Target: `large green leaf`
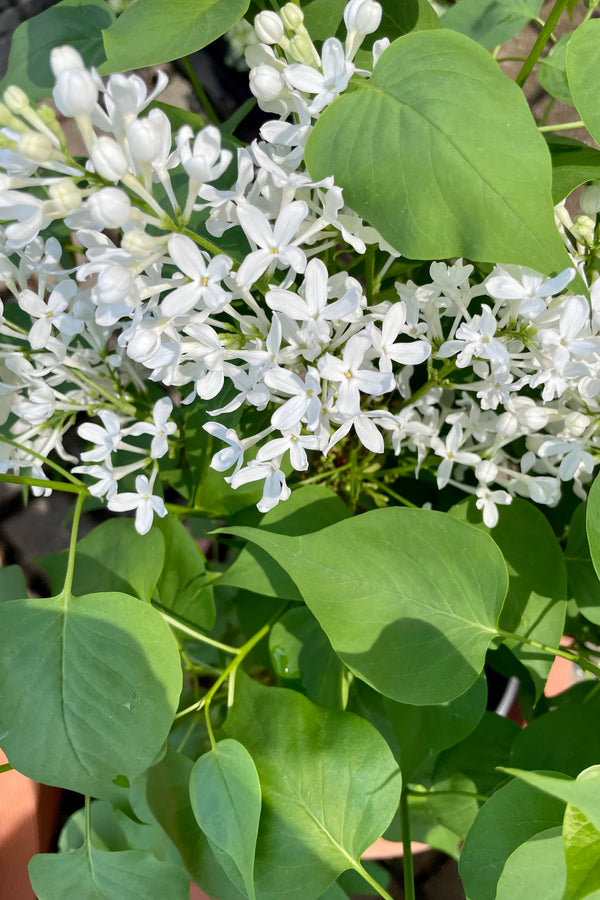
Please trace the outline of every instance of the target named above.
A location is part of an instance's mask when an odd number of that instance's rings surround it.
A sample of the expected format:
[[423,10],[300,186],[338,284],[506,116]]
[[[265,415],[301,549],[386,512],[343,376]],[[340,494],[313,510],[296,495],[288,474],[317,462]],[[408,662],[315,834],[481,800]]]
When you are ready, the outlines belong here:
[[229,738],[216,744],[210,751],[199,758],[193,768],[190,780],[190,792],[192,808],[198,824],[206,836],[215,855],[232,882],[241,890],[246,890],[249,900],[255,900],[254,881],[254,864],[261,805],[261,788],[257,771],[251,756],[242,744]]
[[[225,733],[246,746],[256,765],[262,787],[263,803],[255,868],[256,897],[260,900],[285,897],[289,900],[312,900],[319,897],[341,872],[353,866],[367,847],[383,833],[397,809],[401,784],[400,772],[385,741],[368,722],[350,713],[327,710],[316,706],[297,692],[279,688],[265,688],[245,677],[238,676],[236,683],[236,700],[226,723]],[[282,883],[281,870],[294,872],[293,878]]]
[[600,766],[595,765],[579,774],[577,780],[572,780],[563,776],[539,773],[510,768],[505,771],[526,782],[529,785],[575,807],[583,813],[596,830],[600,830]]
[[507,41],[519,32],[534,18],[539,15],[542,0],[460,0],[442,16],[442,26],[461,33],[480,43],[487,48],[492,48]]
[[[260,528],[280,534],[295,536],[317,531],[348,517],[350,512],[340,498],[330,489],[320,486],[307,486],[296,489],[285,504],[280,504],[263,516],[260,522]],[[265,596],[277,597],[281,599],[299,599],[297,588],[283,567],[258,546],[247,546],[219,580],[219,584],[234,586]]]
[[[508,632],[517,634],[557,648],[563,633],[567,601],[567,571],[560,545],[546,517],[530,502],[516,498],[511,505],[499,508],[499,523],[492,529],[488,529],[483,523],[481,514],[473,498],[453,508],[453,515],[488,532],[502,552],[508,569],[509,577],[508,593],[500,618],[500,627]],[[525,644],[507,640],[507,644],[532,675],[538,699],[542,692],[554,659],[548,653],[542,653]]]
[[[155,527],[147,534],[143,536],[136,531],[133,519],[123,517],[106,520],[77,543],[77,548],[73,589],[75,594],[88,594],[102,592],[115,592],[133,594],[149,602],[155,588],[164,562],[164,541],[160,530]],[[68,550],[35,560],[50,576],[53,590],[57,592],[61,589],[67,568]]]
[[545,137],[551,154],[552,164],[552,191],[554,203],[558,203],[566,197],[576,188],[588,181],[600,179],[600,151],[568,137],[554,134],[546,134]]
[[556,826],[534,835],[522,844],[509,856],[498,882],[496,900],[531,900],[538,897],[544,900],[563,900],[566,877],[566,867],[562,844],[561,828]]
[[6,75],[0,83],[0,94],[8,85],[15,84],[25,90],[31,100],[37,101],[51,96],[54,80],[49,64],[50,52],[53,47],[68,44],[78,50],[87,66],[98,66],[106,59],[102,37],[102,29],[108,28],[115,20],[115,15],[105,0],[63,0],[38,15],[28,19],[18,26],[13,36]]
[[464,844],[459,864],[459,868],[467,900],[495,900],[498,881],[511,854],[522,844],[533,836],[553,827],[561,826],[565,804],[557,799],[546,795],[521,782],[514,780],[497,791],[481,808]]
[[327,637],[312,613],[303,606],[288,611],[273,627],[269,636],[269,648],[274,670],[286,687],[299,686],[310,700],[320,705],[341,708],[342,694],[342,677],[343,667],[339,657],[335,654]]
[[[375,40],[385,37],[391,40],[413,31],[440,27],[440,20],[428,0],[387,0],[383,5],[383,13],[380,25],[374,34],[368,35],[363,45],[364,48],[370,48]],[[347,0],[312,0],[303,7],[305,25],[313,40],[321,41],[336,34],[341,39],[345,38],[346,30],[342,22],[343,13]]]
[[156,587],[160,606],[171,612],[178,618],[183,619],[195,626],[208,631],[213,627],[215,620],[215,608],[212,589],[205,566],[203,554],[195,541],[186,529],[176,518],[170,516],[158,520],[157,526],[163,536],[165,545],[165,562]]
[[482,675],[469,690],[455,699],[442,704],[422,706],[399,703],[386,698],[384,702],[385,709],[393,729],[399,752],[399,762],[405,780],[409,779],[420,765],[428,758],[460,742],[475,729],[482,717],[486,708],[487,696],[487,681]]
[[578,27],[569,40],[566,57],[566,73],[569,87],[573,101],[591,135],[596,141],[600,141],[600,107],[598,103],[598,80],[596,75],[600,67],[600,20],[591,19]]
[[59,595],[48,599],[15,600],[0,605],[0,729],[3,749],[13,766],[36,780],[110,800],[114,783],[121,783],[124,777],[131,781],[151,764],[167,736],[176,711],[182,679],[178,649],[172,634],[159,613],[143,602],[126,594],[104,593],[75,597]]
[[596,477],[589,494],[587,503],[586,522],[588,540],[591,559],[597,575],[600,579],[600,477]]
[[550,162],[546,145],[535,125],[521,90],[504,75],[485,49],[460,34],[442,29],[408,34],[394,42],[379,59],[372,78],[361,83],[359,90],[341,96],[318,120],[306,146],[306,161],[311,174],[316,180],[331,174],[343,189],[346,202],[380,231],[384,238],[402,254],[419,259],[465,256],[473,260],[525,264],[547,274],[570,264],[554,222]]
[[539,83],[549,95],[572,106],[573,102],[566,77],[566,53],[571,34],[571,32],[563,35],[551,49],[547,56],[540,61],[537,73]]
[[137,850],[112,853],[89,846],[66,854],[40,854],[33,857],[29,865],[29,872],[33,888],[39,900],[66,900],[71,897],[80,900],[145,900],[189,900],[189,877],[181,866],[159,861],[149,853]]
[[227,530],[250,540],[266,550],[289,574],[330,640],[334,649],[349,668],[377,690],[397,701],[419,705],[442,703],[459,696],[475,683],[483,668],[486,652],[496,634],[496,624],[507,589],[507,572],[502,555],[489,536],[442,513],[402,508],[379,509],[339,522],[319,532],[291,538],[258,529],[239,527]]
[[565,558],[567,566],[569,591],[569,596],[575,600],[579,611],[590,621],[600,625],[600,581],[592,563],[586,529],[586,503],[582,503],[576,509],[570,522],[567,543],[565,550]]
[[104,34],[104,44],[107,60],[100,70],[103,75],[168,62],[190,54],[211,43],[227,31],[244,15],[249,5],[249,0],[172,0],[166,5],[163,0],[136,0]]
[[523,769],[542,769],[558,771],[574,777],[582,770],[597,762],[600,743],[600,695],[596,692],[582,702],[570,702],[559,708],[534,719],[517,737],[514,744],[510,765]]

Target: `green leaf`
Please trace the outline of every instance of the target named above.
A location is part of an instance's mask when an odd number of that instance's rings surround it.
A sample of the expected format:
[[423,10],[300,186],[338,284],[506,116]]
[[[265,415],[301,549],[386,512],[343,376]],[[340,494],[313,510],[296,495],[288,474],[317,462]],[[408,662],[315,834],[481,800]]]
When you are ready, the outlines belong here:
[[14,83],[25,90],[31,100],[35,101],[51,96],[54,81],[49,62],[50,52],[53,47],[68,44],[74,47],[82,56],[87,66],[98,66],[106,59],[102,37],[102,29],[108,28],[115,20],[115,15],[105,0],[63,0],[38,15],[28,19],[17,28],[13,36],[6,75],[0,83],[0,93]]
[[64,900],[71,897],[80,900],[138,900],[142,897],[147,900],[189,900],[189,879],[184,869],[176,865],[159,861],[149,853],[142,851],[105,852],[89,846],[66,854],[39,854],[33,857],[29,864],[29,872],[32,885],[39,900]]
[[214,626],[216,613],[212,589],[205,566],[204,557],[196,542],[182,524],[171,515],[158,520],[157,527],[163,535],[165,546],[165,562],[157,584],[158,601],[161,607],[171,612],[178,618],[182,619],[199,628],[208,631]]
[[[400,773],[385,741],[368,722],[350,713],[327,710],[314,705],[299,693],[285,689],[260,686],[241,674],[236,681],[236,700],[226,723],[226,734],[244,745],[254,760],[262,786],[263,804],[255,867],[256,897],[261,900],[285,896],[289,900],[314,900],[382,834],[398,807],[401,783]],[[281,870],[293,871],[294,879],[282,886]]]
[[283,682],[296,682],[311,701],[322,706],[340,708],[342,699],[342,677],[343,667],[321,627],[310,611],[305,606],[288,611],[273,627],[269,636],[269,648],[274,671]]
[[586,522],[587,534],[591,559],[598,578],[600,578],[600,477],[596,477],[592,485],[588,498],[587,505]]
[[483,674],[469,690],[455,699],[442,704],[426,706],[418,706],[399,703],[386,698],[383,703],[392,726],[399,750],[399,761],[404,779],[408,780],[426,759],[460,742],[475,729],[485,711],[487,699],[487,682]]
[[558,203],[570,194],[575,188],[588,181],[600,179],[600,151],[568,137],[554,134],[546,134],[545,137],[551,154],[552,164],[552,190],[554,203]]
[[[164,541],[160,530],[155,527],[147,534],[143,536],[136,531],[133,519],[123,517],[106,520],[77,543],[73,592],[80,595],[102,592],[113,592],[133,594],[146,601],[150,600],[160,575],[164,559]],[[62,588],[67,567],[68,551],[38,558],[36,562],[49,573],[54,592]]]
[[267,551],[290,575],[343,662],[376,690],[402,703],[436,704],[457,698],[475,683],[483,668],[486,652],[496,633],[496,624],[506,592],[507,577],[504,559],[489,536],[442,513],[396,507],[376,510],[339,522],[321,531],[292,538],[257,529],[238,527],[227,531],[247,538]]
[[586,530],[586,503],[581,503],[576,509],[570,522],[565,553],[568,574],[569,596],[575,599],[579,611],[590,621],[596,624],[600,624],[600,583],[592,562]]
[[600,141],[600,108],[598,104],[598,94],[597,79],[589,74],[598,72],[600,65],[600,20],[591,19],[579,26],[571,35],[566,54],[566,72],[568,83],[573,101],[590,134],[596,141]]
[[[551,646],[558,646],[564,630],[567,599],[567,571],[560,545],[547,519],[531,502],[517,498],[511,505],[499,508],[499,521],[495,528],[489,529],[482,523],[482,516],[473,498],[453,508],[451,514],[484,530],[491,536],[502,552],[508,569],[509,579],[508,593],[500,618],[500,627],[506,631],[518,634]],[[507,645],[528,670],[533,678],[537,698],[541,697],[553,660],[550,655],[513,641],[506,641]]]
[[49,599],[15,600],[0,605],[0,729],[3,749],[14,767],[35,780],[110,800],[116,778],[132,780],[151,764],[168,734],[177,706],[182,680],[178,648],[170,630],[158,612],[139,600],[117,592],[73,597],[56,596]]
[[600,896],[600,832],[581,811],[568,803],[563,824],[563,842],[567,873],[567,887],[564,900],[583,900],[593,894],[594,898]]
[[169,62],[195,52],[211,43],[232,27],[245,13],[249,5],[249,0],[170,0],[168,6],[161,0],[139,0],[128,8],[104,34],[104,43],[107,61],[100,69],[101,75]]
[[566,75],[566,59],[567,47],[571,37],[571,33],[563,35],[551,49],[548,55],[540,61],[537,72],[538,80],[540,84],[549,95],[571,106],[574,106]]
[[547,274],[570,264],[554,222],[549,154],[520,89],[501,72],[499,66],[484,49],[459,33],[442,29],[408,34],[394,42],[380,57],[371,79],[360,83],[360,88],[337,99],[319,118],[307,142],[306,159],[311,176],[317,180],[332,174],[344,193],[345,201],[381,233],[385,240],[401,253],[417,260],[461,256],[480,261],[525,264]]
[[442,17],[442,26],[465,35],[489,49],[493,48],[509,40],[524,28],[531,20],[539,15],[542,4],[541,0],[460,0],[457,4],[450,8]]
[[251,756],[242,744],[234,740],[222,740],[210,751],[199,758],[193,768],[190,780],[190,792],[192,808],[197,821],[208,840],[213,852],[233,883],[241,890],[245,889],[250,900],[255,900],[254,881],[254,862],[261,806],[261,788],[257,771]]
[[562,776],[538,773],[512,768],[506,768],[507,772],[524,781],[531,786],[575,807],[583,813],[596,830],[600,830],[600,766],[594,765],[580,773],[575,781]]
[[[260,528],[279,534],[295,536],[317,531],[350,516],[350,511],[334,492],[322,486],[308,486],[295,489],[286,504],[280,504],[260,519]],[[261,595],[285,599],[299,599],[297,588],[283,567],[259,547],[249,546],[244,549],[219,580],[219,584],[239,587]]]
[[600,744],[600,697],[597,692],[580,702],[570,702],[559,708],[536,718],[518,735],[515,741],[510,765],[522,769],[544,769],[558,771],[574,777],[582,770],[595,763],[598,757],[597,749]]
[[[391,40],[413,31],[440,27],[440,20],[428,0],[386,0],[380,25],[375,33],[367,36],[362,46],[368,50],[376,40],[385,37]],[[314,41],[322,41],[336,34],[343,41],[346,31],[342,17],[347,0],[312,0],[303,7],[305,26]]]
[[561,827],[554,827],[536,834],[517,848],[509,857],[498,882],[496,900],[532,900],[535,896],[547,900],[563,900],[566,872],[565,860],[562,846]]
[[0,568],[0,602],[18,599],[27,595],[27,586],[23,571],[19,565],[11,565],[6,567]]
[[459,869],[467,900],[495,900],[498,881],[511,854],[522,844],[533,836],[562,823],[564,805],[561,801],[543,794],[528,785],[518,781],[512,781],[499,790],[482,806],[472,827],[466,838],[460,858]]

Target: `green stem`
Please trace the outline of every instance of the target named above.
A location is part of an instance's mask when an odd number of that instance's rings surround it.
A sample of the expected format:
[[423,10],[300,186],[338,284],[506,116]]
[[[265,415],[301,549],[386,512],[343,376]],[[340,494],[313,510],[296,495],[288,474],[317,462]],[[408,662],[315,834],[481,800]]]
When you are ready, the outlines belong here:
[[376,249],[376,245],[369,245],[367,248],[365,258],[365,291],[368,303],[371,304],[373,300],[374,290],[375,259]]
[[377,893],[380,896],[386,900],[394,900],[391,896],[369,873],[362,865],[360,862],[355,861],[354,866],[356,870],[363,878]]
[[17,442],[4,436],[0,435],[0,440],[5,443],[31,456],[40,460],[46,465],[56,471],[72,483],[84,487],[83,482],[81,481],[58,464],[52,461],[44,456]]
[[504,639],[513,640],[518,643],[523,643],[553,655],[561,657],[576,663],[583,669],[600,678],[600,668],[593,664],[583,657],[579,655],[560,648],[555,648],[540,642],[533,640],[521,635],[501,631],[497,633]]
[[73,517],[67,567],[62,593],[65,595],[71,595],[73,580],[75,563],[76,549],[79,525],[82,509],[86,494],[80,492],[76,502]]
[[516,79],[516,83],[520,88],[524,85],[552,34],[556,25],[567,5],[570,0],[555,0],[555,3],[537,39]]
[[153,604],[158,610],[165,621],[176,629],[194,638],[199,641],[207,644],[228,654],[237,655],[238,649],[225,644],[211,638],[194,628],[180,621],[163,610],[161,606],[157,604]]
[[408,805],[408,795],[406,791],[403,791],[401,796],[400,805],[400,815],[403,850],[403,860],[404,888],[405,900],[416,900],[414,878],[414,869],[411,843],[410,822],[410,813]]
[[179,518],[196,517],[211,518],[210,511],[200,507],[191,506],[187,507],[177,504],[165,503],[165,507],[168,512]]
[[389,487],[384,483],[380,481],[376,481],[372,483],[374,488],[382,491],[387,494],[392,498],[396,500],[404,506],[416,509],[419,508],[416,504],[403,497]]
[[593,13],[600,2],[600,0],[593,0],[583,20],[583,23],[587,21],[592,17]]
[[0,774],[14,769],[10,763],[5,763],[7,764],[0,765]]
[[410,788],[406,788],[406,792],[409,796],[422,797],[449,796],[461,796],[474,799],[480,802],[485,802],[490,798],[484,795],[472,792],[456,790],[426,790],[418,791]]
[[219,120],[211,103],[197,76],[189,57],[187,55],[181,58],[189,80],[209,120],[214,124],[219,126]]
[[550,125],[544,125],[538,126],[538,131],[543,132],[541,133],[575,129],[585,127],[585,123],[581,120],[571,122],[554,124]]
[[73,484],[43,479],[39,479],[23,476],[0,474],[0,482],[19,484],[29,486],[33,486],[73,493],[82,494],[87,496],[88,492],[84,485]]
[[[200,246],[207,250],[214,255],[222,254],[222,250],[215,244],[199,235],[190,229],[186,227],[181,232],[196,242]],[[235,262],[240,262],[233,257]]]
[[85,843],[88,848],[91,846],[91,834],[92,830],[91,825],[91,798],[86,795],[85,798],[85,807],[84,805],[85,813],[84,812],[85,820]]

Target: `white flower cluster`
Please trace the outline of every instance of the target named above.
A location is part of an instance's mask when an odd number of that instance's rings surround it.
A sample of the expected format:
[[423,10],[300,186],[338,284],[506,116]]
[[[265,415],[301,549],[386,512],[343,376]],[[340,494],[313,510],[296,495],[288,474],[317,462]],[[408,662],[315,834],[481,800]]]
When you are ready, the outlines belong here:
[[[600,291],[591,285],[592,300],[566,292],[575,268],[550,280],[521,267],[498,267],[477,282],[472,265],[432,263],[428,284],[396,283],[387,275],[399,255],[346,205],[332,178],[314,183],[304,166],[304,148],[314,120],[356,78],[369,77],[352,62],[364,38],[378,29],[382,8],[373,0],[350,0],[345,7],[346,42],[329,37],[317,53],[295,4],[257,16],[255,26],[258,42],[247,46],[251,88],[262,108],[278,117],[262,126],[260,139],[232,154],[213,125],[194,132],[184,125],[173,138],[168,116],[159,108],[146,109],[166,84],[161,74],[151,95],[138,76],[112,75],[105,84],[69,46],[52,51],[56,106],[77,123],[89,155],[83,163],[72,158],[52,111],[33,107],[20,89],[8,88],[1,106],[0,272],[12,296],[0,318],[0,423],[8,423],[11,439],[0,446],[0,471],[43,477],[42,461],[52,450],[92,480],[90,491],[114,510],[136,510],[136,527],[143,534],[166,509],[161,498],[153,493],[159,461],[177,438],[172,399],[209,404],[204,429],[223,444],[211,461],[233,487],[260,480],[265,486],[258,508],[264,513],[289,496],[286,473],[303,471],[341,442],[356,441],[373,454],[402,454],[405,474],[433,470],[440,489],[450,483],[476,495],[488,526],[497,522],[497,504],[509,503],[515,493],[552,506],[559,499],[561,481],[572,481],[582,497],[599,449]],[[101,421],[80,423],[77,434],[89,447],[76,458],[63,447],[63,436],[84,415]],[[55,238],[40,236],[57,221],[71,230],[72,265]],[[364,254],[380,266],[363,284],[351,273]],[[135,491],[122,490],[121,479],[135,473]],[[230,229],[228,244],[231,256],[220,251],[219,243]],[[385,39],[373,45],[374,62],[387,45]],[[229,425],[234,412],[244,428],[237,431]]]

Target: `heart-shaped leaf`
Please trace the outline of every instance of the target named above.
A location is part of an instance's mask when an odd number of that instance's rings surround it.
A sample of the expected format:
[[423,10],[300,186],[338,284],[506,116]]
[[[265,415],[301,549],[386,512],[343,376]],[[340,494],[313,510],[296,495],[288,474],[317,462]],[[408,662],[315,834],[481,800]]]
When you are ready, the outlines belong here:
[[502,555],[489,536],[442,513],[396,507],[372,511],[340,522],[318,532],[291,538],[258,529],[240,527],[226,530],[246,538],[266,550],[292,578],[338,654],[348,667],[374,688],[392,699],[419,705],[441,703],[454,699],[474,684],[483,668],[486,652],[497,633],[497,621],[507,589],[507,573]]
[[600,20],[590,19],[579,26],[573,33],[569,41],[566,54],[566,73],[569,87],[573,101],[587,129],[596,141],[600,141],[600,108],[598,104],[598,80],[597,75],[600,65]]

